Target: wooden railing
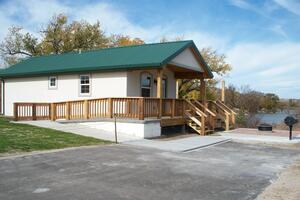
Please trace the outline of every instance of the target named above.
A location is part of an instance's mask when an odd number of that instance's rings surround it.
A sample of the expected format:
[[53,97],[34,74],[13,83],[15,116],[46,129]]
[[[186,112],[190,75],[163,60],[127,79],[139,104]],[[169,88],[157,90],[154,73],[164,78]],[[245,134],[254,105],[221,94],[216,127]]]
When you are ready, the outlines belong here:
[[230,130],[230,126],[232,126],[232,128],[235,128],[236,123],[235,120],[236,113],[231,109],[228,107],[223,103],[221,101],[217,100],[218,101],[208,101],[209,105],[209,109],[214,111],[217,115],[217,117],[221,118],[224,120],[225,124],[225,129],[226,131]]
[[186,100],[185,103],[185,116],[192,122],[188,123],[188,125],[201,135],[205,135],[206,133],[206,119],[208,116],[196,106],[189,100]]
[[14,119],[17,120],[43,120],[50,119],[50,112],[51,112],[49,103],[15,103],[14,106]]
[[129,118],[142,120],[146,118],[176,117],[184,115],[184,100],[178,99],[165,99],[153,98],[131,97],[125,98],[104,98],[61,102],[49,103],[14,103],[14,116],[15,120],[30,120],[49,119],[54,120],[61,119],[72,120],[77,119],[104,118],[111,118],[115,116],[119,118]]
[[209,109],[208,109],[207,105],[203,105],[200,101],[196,100],[192,100],[190,101],[201,110],[207,115],[206,122],[209,127],[209,128],[212,132],[215,128],[216,122],[216,114]]
[[223,107],[223,109],[228,111],[231,115],[231,122],[234,127],[232,128],[235,128],[236,122],[236,117],[237,113],[232,109],[227,106],[226,104],[219,100],[215,101],[222,107]]

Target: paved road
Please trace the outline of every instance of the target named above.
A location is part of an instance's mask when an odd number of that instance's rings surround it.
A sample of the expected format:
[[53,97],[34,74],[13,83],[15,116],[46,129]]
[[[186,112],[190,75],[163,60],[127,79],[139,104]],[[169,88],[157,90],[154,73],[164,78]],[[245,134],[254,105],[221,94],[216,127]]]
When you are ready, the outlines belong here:
[[121,145],[116,145],[70,150],[60,152],[27,156],[0,160],[0,199],[20,199],[24,200],[45,199],[73,199],[105,199],[181,199],[185,200],[190,199],[209,199],[235,200],[254,199],[264,188],[270,184],[270,180],[275,179],[277,173],[283,170],[299,152],[295,150],[286,150],[254,145],[248,145],[229,142],[223,144],[187,153],[170,152],[146,148]]

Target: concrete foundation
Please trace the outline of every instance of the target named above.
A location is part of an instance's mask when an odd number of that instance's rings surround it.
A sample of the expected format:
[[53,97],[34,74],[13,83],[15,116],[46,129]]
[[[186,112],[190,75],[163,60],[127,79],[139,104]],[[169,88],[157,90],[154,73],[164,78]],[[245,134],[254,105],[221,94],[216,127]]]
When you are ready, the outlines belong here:
[[[150,138],[157,137],[161,136],[161,131],[160,120],[144,121],[137,122],[139,121],[117,121],[117,125],[116,126],[118,135],[123,134],[133,136],[139,138]],[[99,122],[83,122],[79,123],[80,125],[87,126],[90,128],[97,129],[101,130],[105,132],[111,132],[111,134],[115,134],[115,122],[113,121],[103,121]]]

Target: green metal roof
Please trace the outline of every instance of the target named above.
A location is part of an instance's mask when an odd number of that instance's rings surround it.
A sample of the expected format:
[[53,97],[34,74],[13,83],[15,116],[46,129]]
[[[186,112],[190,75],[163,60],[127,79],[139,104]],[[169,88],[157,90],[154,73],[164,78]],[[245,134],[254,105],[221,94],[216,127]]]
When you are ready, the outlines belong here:
[[204,61],[193,41],[189,40],[190,41],[181,41],[161,43],[148,44],[102,49],[79,52],[74,52],[55,55],[41,56],[29,58],[18,63],[10,67],[0,71],[0,77],[4,78],[15,77],[20,77],[53,74],[63,73],[82,72],[106,70],[119,70],[134,69],[152,67],[161,67],[172,59],[188,47],[192,46],[197,52],[207,69],[209,76],[212,77],[211,71]]

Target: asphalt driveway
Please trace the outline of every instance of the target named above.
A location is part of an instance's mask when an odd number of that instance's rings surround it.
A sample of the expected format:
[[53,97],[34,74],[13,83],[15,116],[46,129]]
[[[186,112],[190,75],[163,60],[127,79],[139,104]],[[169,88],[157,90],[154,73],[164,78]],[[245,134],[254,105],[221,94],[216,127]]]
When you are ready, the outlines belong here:
[[254,199],[292,160],[300,152],[295,150],[280,149],[256,145],[249,145],[229,142],[223,144],[187,153],[170,152],[146,148],[121,145],[115,145],[69,150],[59,152],[4,159],[0,159],[0,199],[20,199],[24,200],[45,199],[90,199],[181,199],[185,200],[196,199],[212,199],[233,200]]

